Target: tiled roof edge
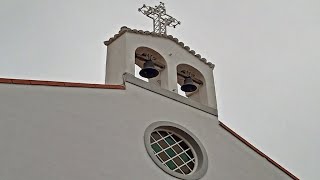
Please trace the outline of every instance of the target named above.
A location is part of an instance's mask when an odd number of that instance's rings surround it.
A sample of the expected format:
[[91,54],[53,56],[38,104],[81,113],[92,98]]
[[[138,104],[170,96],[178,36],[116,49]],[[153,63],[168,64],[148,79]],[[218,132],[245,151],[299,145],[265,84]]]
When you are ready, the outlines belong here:
[[125,86],[121,85],[114,85],[98,84],[80,83],[68,82],[50,81],[36,80],[18,79],[0,78],[0,83],[7,84],[14,84],[33,85],[52,86],[69,87],[88,88],[110,89],[119,89],[124,90],[125,88]]
[[185,46],[185,44],[177,39],[178,38],[175,38],[171,35],[162,34],[148,31],[139,30],[135,29],[131,29],[125,26],[124,26],[120,28],[120,31],[108,40],[103,43],[107,46],[117,39],[119,37],[126,32],[129,32],[137,34],[147,35],[159,37],[168,39],[174,42],[180,46],[188,52],[197,58],[202,62],[209,66],[210,68],[214,69],[215,65],[213,63],[209,62],[207,62],[206,58],[202,58],[200,54],[195,54],[197,53],[193,50],[191,50],[189,46]]
[[220,121],[219,120],[219,125],[224,129],[227,131],[239,140],[251,149],[257,153],[261,156],[263,157],[272,164],[285,173],[290,177],[295,180],[299,180],[299,178],[294,175],[279,164],[273,160],[269,157],[254,146],[231,129]]

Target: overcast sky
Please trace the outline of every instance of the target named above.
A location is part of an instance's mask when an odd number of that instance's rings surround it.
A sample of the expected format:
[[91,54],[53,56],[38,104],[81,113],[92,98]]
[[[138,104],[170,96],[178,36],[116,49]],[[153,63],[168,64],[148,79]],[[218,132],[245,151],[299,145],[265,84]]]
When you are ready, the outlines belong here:
[[[313,180],[319,179],[320,145],[319,117],[320,97],[320,0],[200,0],[195,1],[177,0],[164,0],[167,7],[167,12],[181,21],[182,25],[175,29],[169,29],[168,33],[173,35],[207,59],[217,65],[214,71],[217,92],[219,119],[280,164],[302,179]],[[152,30],[152,21],[141,14],[136,10],[144,3],[154,6],[158,4],[158,0],[47,0],[0,0],[0,77],[53,80],[100,83],[104,83],[106,49],[102,42],[118,32],[121,26],[125,25],[132,28],[147,30]]]

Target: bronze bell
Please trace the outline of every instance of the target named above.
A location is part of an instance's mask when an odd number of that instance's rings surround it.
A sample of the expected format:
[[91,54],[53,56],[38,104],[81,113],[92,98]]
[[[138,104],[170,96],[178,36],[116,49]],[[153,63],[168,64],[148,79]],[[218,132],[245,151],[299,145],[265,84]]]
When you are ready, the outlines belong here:
[[154,64],[151,60],[147,60],[143,65],[143,69],[139,72],[140,76],[144,77],[145,78],[149,78],[147,79],[153,78],[159,75],[159,71],[155,68]]
[[185,77],[184,84],[181,86],[181,90],[185,92],[193,92],[197,90],[197,85],[196,87],[193,83],[193,81],[191,77],[187,77],[186,79]]

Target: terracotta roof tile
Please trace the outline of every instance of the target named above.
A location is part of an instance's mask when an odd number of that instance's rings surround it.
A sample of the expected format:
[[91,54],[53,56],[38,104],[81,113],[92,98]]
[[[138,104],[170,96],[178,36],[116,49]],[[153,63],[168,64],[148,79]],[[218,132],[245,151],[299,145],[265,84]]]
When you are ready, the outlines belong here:
[[78,83],[74,83],[66,82],[65,81],[64,86],[69,87],[81,87],[90,88],[94,88],[95,86],[91,84]]
[[69,87],[90,88],[111,89],[125,89],[125,86],[121,85],[114,85],[98,84],[80,83],[67,82],[49,81],[34,80],[18,79],[0,78],[0,83],[9,84],[14,84],[33,85],[54,86]]
[[263,157],[272,164],[288,175],[290,177],[295,180],[299,180],[299,178],[294,175],[283,167],[269,157],[254,146],[250,143],[235,132],[231,129],[221,122],[219,122],[219,125],[224,129],[234,136],[236,138],[239,140],[251,149],[257,153],[261,156]]
[[182,42],[181,42],[176,38],[175,38],[171,35],[162,34],[153,32],[146,31],[134,29],[131,29],[125,26],[121,27],[120,31],[108,40],[103,43],[107,46],[110,44],[123,34],[127,32],[144,35],[148,35],[158,37],[165,38],[170,40],[174,42],[183,48],[191,54],[213,69],[215,66],[213,63],[209,62],[204,58],[201,58],[201,55],[196,53],[193,49],[192,51],[189,46],[184,46],[186,45]]
[[48,81],[42,81],[34,80],[30,80],[30,84],[33,85],[47,85],[48,83]]
[[22,79],[12,79],[12,83],[15,84],[30,84],[30,81]]
[[12,80],[11,79],[1,78],[0,79],[0,83],[12,83]]

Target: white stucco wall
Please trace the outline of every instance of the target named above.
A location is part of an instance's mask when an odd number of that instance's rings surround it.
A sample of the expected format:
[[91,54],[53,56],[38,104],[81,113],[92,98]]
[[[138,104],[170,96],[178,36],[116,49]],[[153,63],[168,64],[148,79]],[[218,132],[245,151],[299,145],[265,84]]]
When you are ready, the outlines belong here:
[[207,152],[209,160],[208,171],[202,180],[281,180],[290,179],[289,177],[239,141],[219,126],[217,118],[214,116],[131,84],[127,82],[125,90],[94,89],[0,84],[0,180],[104,180],[108,179],[127,180],[145,179],[160,180],[171,180],[176,179],[159,169],[148,155],[145,148],[143,136],[146,127],[157,121],[170,121],[181,125],[190,130],[203,144]]
[[169,39],[148,35],[144,35],[133,33],[129,33],[127,32],[123,34],[110,44],[107,46],[107,51],[106,84],[118,84],[122,83],[122,74],[126,73],[135,74],[135,52],[137,48],[142,47],[147,47],[152,49],[159,53],[166,61],[167,65],[167,76],[168,82],[161,82],[166,84],[162,88],[164,88],[170,91],[177,93],[177,66],[180,64],[186,64],[191,66],[195,68],[201,72],[205,80],[205,92],[207,92],[206,97],[200,97],[200,99],[204,99],[205,105],[212,107],[217,109],[213,73],[211,68],[206,64],[201,61],[195,56],[191,54],[179,45]]

